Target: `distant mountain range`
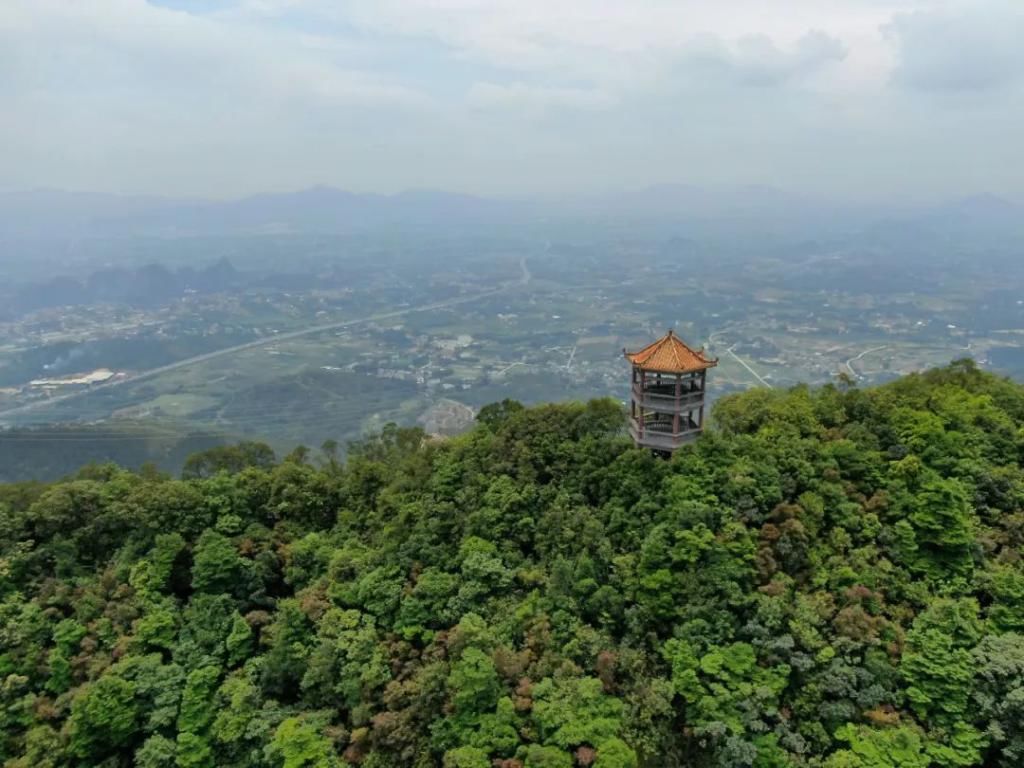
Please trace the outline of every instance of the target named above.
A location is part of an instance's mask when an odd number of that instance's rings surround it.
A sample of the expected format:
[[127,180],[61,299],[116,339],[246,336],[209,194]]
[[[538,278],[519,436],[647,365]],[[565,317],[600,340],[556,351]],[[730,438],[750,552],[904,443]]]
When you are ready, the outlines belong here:
[[428,190],[412,190],[393,195],[358,194],[329,187],[319,186],[291,193],[263,194],[230,201],[185,200],[43,190],[0,195],[0,234],[11,236],[66,235],[125,235],[138,234],[173,236],[200,234],[364,231],[394,226],[411,228],[466,227],[497,223],[532,214],[538,209],[530,204]]
[[431,190],[412,190],[392,195],[360,194],[323,186],[288,193],[264,194],[227,201],[126,196],[54,190],[0,193],[0,238],[152,235],[169,237],[202,234],[247,234],[305,232],[360,232],[387,229],[404,229],[460,232],[550,219],[589,217],[679,221],[712,219],[754,222],[834,222],[859,228],[876,224],[908,232],[921,229],[931,232],[971,228],[1024,233],[1024,206],[990,195],[969,197],[932,207],[901,207],[842,204],[765,186],[744,186],[705,188],[687,185],[662,185],[626,192],[554,203],[490,198]]
[[145,264],[135,268],[109,267],[97,270],[82,278],[60,275],[37,282],[31,282],[19,285],[13,296],[5,297],[6,305],[0,312],[0,320],[8,314],[13,316],[47,307],[84,305],[96,303],[111,303],[142,307],[151,306],[179,297],[186,291],[198,293],[213,293],[225,290],[244,281],[252,282],[252,277],[238,273],[228,259],[223,258],[200,269],[185,267],[172,270],[158,263]]

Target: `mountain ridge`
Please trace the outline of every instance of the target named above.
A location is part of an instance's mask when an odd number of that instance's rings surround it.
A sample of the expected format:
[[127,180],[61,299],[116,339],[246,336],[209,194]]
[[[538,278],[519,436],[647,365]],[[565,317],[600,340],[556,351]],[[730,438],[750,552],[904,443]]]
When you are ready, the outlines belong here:
[[549,217],[614,216],[684,220],[688,218],[811,219],[827,216],[856,222],[884,219],[888,211],[895,219],[924,222],[933,228],[954,225],[1014,228],[1024,217],[1024,205],[991,194],[977,194],[929,205],[890,206],[835,201],[761,185],[703,187],[687,184],[659,184],[632,190],[563,200],[557,203],[518,198],[500,198],[416,187],[391,194],[359,193],[323,184],[293,191],[261,193],[227,200],[124,195],[45,189],[0,193],[0,236],[19,237],[230,234],[367,231],[398,227],[454,231],[503,225]]

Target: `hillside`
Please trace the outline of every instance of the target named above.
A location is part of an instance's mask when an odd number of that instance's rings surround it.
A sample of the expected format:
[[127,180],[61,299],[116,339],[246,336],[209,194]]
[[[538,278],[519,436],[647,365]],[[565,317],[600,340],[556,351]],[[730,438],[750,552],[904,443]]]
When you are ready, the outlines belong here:
[[101,425],[55,425],[42,427],[0,430],[0,483],[32,480],[53,480],[72,474],[84,464],[113,462],[123,467],[139,470],[146,464],[162,469],[178,471],[190,455],[228,442],[228,438],[209,431],[191,431],[174,424],[166,424],[153,420],[124,422]]
[[352,449],[347,460],[299,451],[275,465],[255,446],[215,449],[188,462],[185,479],[94,466],[59,484],[0,485],[0,760],[6,768],[218,766],[414,768],[626,768],[642,766],[863,768],[1020,765],[1024,759],[1024,471],[1024,387],[961,363],[876,388],[760,390],[724,398],[714,410],[714,431],[667,463],[636,449],[621,435],[622,415],[612,401],[524,408],[508,402],[483,409],[473,432],[444,442],[424,440],[421,431],[392,428]]

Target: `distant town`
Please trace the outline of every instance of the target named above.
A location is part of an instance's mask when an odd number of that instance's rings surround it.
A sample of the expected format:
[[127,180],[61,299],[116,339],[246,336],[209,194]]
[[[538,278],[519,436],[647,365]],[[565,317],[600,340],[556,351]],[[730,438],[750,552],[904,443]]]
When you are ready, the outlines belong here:
[[608,237],[582,246],[553,238],[449,241],[442,259],[437,245],[403,237],[388,246],[343,238],[295,236],[277,241],[273,250],[294,250],[293,271],[280,274],[278,258],[226,260],[207,241],[181,241],[189,256],[185,264],[108,268],[79,276],[83,289],[77,302],[66,301],[68,286],[43,280],[18,290],[21,306],[0,322],[0,423],[9,429],[45,425],[146,425],[230,436],[260,435],[280,447],[357,439],[389,422],[419,424],[431,433],[452,434],[466,428],[482,405],[507,398],[531,402],[610,396],[625,403],[629,384],[622,351],[673,329],[688,342],[721,360],[709,379],[710,400],[748,388],[843,381],[866,385],[966,356],[997,370],[1024,369],[1024,284],[1018,266],[947,259],[927,272],[916,269],[912,258],[894,262],[883,249],[857,246],[760,255],[671,238],[623,241]]

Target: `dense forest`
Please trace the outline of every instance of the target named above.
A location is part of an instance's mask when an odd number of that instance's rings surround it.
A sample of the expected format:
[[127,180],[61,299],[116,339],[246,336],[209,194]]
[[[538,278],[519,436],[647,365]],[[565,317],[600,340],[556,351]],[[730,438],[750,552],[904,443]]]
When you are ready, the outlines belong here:
[[398,427],[353,446],[343,462],[332,445],[277,460],[259,445],[216,448],[190,459],[180,480],[148,468],[134,473],[110,465],[89,467],[61,483],[0,485],[0,761],[7,768],[72,766],[362,768],[636,768],[640,766],[881,768],[1024,765],[1024,386],[979,371],[966,361],[866,391],[850,385],[754,391],[720,400],[707,436],[666,462],[631,446],[618,405],[610,401],[525,408],[511,401],[484,408],[473,432],[444,442]]

